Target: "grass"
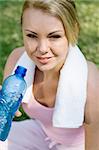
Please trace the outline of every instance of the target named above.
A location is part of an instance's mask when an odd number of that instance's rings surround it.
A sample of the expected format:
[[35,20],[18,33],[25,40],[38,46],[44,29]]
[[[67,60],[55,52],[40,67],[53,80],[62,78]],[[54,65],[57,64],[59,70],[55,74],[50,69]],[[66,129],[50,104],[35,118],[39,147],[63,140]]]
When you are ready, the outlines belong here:
[[85,1],[80,2],[80,0],[78,0],[77,6],[79,18],[81,26],[81,30],[79,38],[79,45],[84,53],[87,59],[94,62],[98,67],[99,65],[99,14],[98,16],[99,12],[99,1],[94,1],[94,2],[90,0],[88,2],[87,0]]
[[[0,84],[2,84],[3,74],[4,66],[9,55],[11,51],[15,48],[23,45],[21,29],[20,24],[20,17],[23,1],[24,0],[0,0],[0,23],[1,21],[0,28]],[[81,29],[79,38],[78,43],[82,51],[88,60],[93,61],[98,67],[99,65],[99,1],[97,0],[91,1],[93,0],[76,0],[76,4],[79,18],[80,21]],[[26,119],[27,117],[21,107],[20,108],[23,113],[24,114],[20,117],[22,118],[15,118],[15,120],[19,120]]]

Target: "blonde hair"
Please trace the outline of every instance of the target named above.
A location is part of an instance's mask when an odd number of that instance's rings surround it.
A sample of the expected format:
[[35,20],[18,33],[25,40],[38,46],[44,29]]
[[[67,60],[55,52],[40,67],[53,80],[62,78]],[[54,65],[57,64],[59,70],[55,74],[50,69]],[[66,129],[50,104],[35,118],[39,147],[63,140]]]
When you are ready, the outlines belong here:
[[79,23],[77,14],[75,5],[74,0],[27,0],[24,2],[21,18],[21,23],[22,25],[24,11],[28,8],[33,8],[40,9],[46,13],[48,13],[58,18],[62,21],[66,34],[69,44],[70,42],[72,45],[76,44],[77,40],[78,40],[79,28]]

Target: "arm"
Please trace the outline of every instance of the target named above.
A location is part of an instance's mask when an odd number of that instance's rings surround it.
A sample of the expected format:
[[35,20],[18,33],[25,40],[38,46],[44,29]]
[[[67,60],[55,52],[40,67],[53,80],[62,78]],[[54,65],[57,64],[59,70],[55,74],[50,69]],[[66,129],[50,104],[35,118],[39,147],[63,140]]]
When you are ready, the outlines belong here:
[[99,150],[99,70],[91,63],[88,64],[89,68],[88,83],[88,94],[85,110],[85,150]]
[[14,49],[10,55],[9,56],[5,65],[4,71],[3,80],[10,75],[15,66],[15,65],[19,58],[22,54],[24,51],[24,47],[22,47]]

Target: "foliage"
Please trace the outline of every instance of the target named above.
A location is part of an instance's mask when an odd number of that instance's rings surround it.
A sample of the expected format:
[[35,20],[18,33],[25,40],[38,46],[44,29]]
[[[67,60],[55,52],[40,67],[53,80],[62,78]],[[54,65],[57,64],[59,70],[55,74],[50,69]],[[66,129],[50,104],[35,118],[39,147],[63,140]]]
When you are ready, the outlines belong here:
[[10,2],[7,0],[4,0],[0,1],[0,83],[2,82],[3,72],[4,66],[9,54],[10,54],[11,51],[16,47],[18,47],[22,45],[22,39],[20,23],[20,17],[22,5],[22,1],[10,1]]
[[77,1],[77,7],[79,19],[80,20],[81,30],[79,38],[79,45],[87,58],[87,59],[92,61],[97,64],[98,67],[99,65],[99,14],[98,16],[99,12],[99,1],[97,1],[97,0],[93,2],[94,1],[88,0],[90,1],[85,0],[87,1],[81,1],[81,2],[79,1],[81,0]]

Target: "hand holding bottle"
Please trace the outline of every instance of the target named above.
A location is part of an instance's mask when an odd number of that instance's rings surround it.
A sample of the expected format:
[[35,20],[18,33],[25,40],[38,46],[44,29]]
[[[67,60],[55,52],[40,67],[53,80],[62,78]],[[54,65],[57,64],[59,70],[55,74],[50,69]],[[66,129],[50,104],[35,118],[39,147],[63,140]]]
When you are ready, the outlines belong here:
[[[20,117],[22,114],[20,110],[18,109],[15,114],[16,117]],[[0,84],[0,89],[1,91],[2,87]]]
[[16,70],[15,69],[15,74],[14,74],[10,76],[5,79],[2,85],[2,88],[0,92],[0,140],[5,141],[7,137],[10,130],[11,125],[13,117],[14,117],[15,113],[19,107],[20,104],[25,93],[26,89],[26,83],[24,79],[24,77],[26,73],[27,69],[21,66],[18,66]]

